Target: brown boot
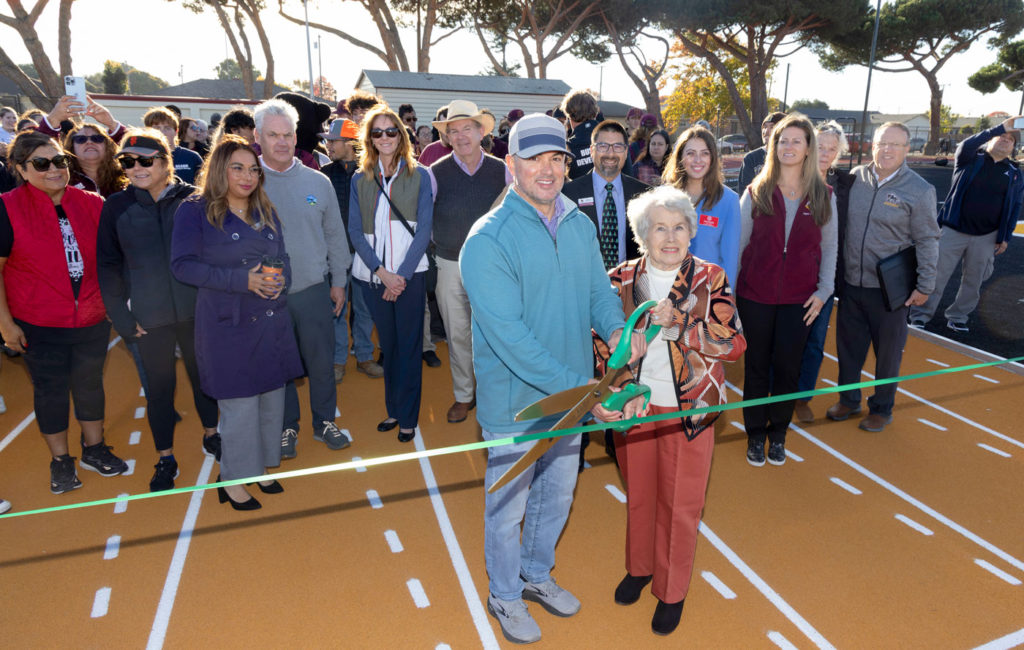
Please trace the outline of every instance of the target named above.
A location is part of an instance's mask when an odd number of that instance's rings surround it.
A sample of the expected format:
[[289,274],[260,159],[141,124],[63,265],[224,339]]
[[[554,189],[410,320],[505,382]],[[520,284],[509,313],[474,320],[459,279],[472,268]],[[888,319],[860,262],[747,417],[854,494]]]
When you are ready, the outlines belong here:
[[357,363],[357,370],[367,375],[372,378],[378,378],[383,377],[384,372],[382,366],[371,359],[372,360],[362,361]]
[[463,402],[455,401],[448,411],[447,414],[447,421],[450,423],[457,423],[466,420],[469,411],[475,408],[476,403],[475,398],[468,402]]
[[878,413],[871,413],[862,419],[858,425],[860,429],[871,432],[881,432],[892,420],[892,416]]
[[335,363],[334,366],[334,379],[336,384],[340,384],[343,380],[345,373],[346,368],[344,364],[339,364]]
[[852,415],[860,413],[861,409],[859,405],[856,407],[849,407],[840,402],[838,402],[826,411],[826,417],[831,420],[838,421],[843,421],[847,419]]
[[814,414],[807,401],[802,400],[798,400],[795,402],[794,413],[800,423],[813,423],[815,418]]

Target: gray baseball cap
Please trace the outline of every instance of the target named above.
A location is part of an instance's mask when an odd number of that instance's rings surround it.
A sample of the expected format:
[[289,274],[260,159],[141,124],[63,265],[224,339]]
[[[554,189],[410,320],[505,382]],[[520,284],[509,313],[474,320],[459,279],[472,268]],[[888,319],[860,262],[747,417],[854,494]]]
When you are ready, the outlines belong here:
[[539,113],[532,113],[521,118],[514,124],[509,135],[508,150],[510,154],[523,158],[531,158],[543,153],[557,151],[572,156],[572,152],[567,148],[564,125],[555,118]]

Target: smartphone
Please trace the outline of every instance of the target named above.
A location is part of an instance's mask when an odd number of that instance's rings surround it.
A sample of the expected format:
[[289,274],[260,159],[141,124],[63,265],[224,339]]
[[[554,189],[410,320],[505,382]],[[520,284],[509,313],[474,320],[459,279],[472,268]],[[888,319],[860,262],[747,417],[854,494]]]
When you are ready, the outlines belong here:
[[1019,117],[1014,119],[1013,124],[1013,128],[1019,130],[1024,128],[1024,117]]
[[75,101],[81,103],[83,112],[88,105],[86,97],[86,89],[84,77],[76,76],[64,76],[65,94],[75,97]]

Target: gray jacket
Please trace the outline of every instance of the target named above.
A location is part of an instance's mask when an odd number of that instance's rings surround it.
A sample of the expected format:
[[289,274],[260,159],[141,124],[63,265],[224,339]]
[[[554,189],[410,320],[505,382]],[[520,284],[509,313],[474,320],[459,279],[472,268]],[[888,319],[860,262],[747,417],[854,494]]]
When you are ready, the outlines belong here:
[[896,175],[879,187],[872,164],[856,167],[852,172],[855,179],[850,191],[843,257],[846,282],[853,286],[875,288],[879,287],[876,271],[876,262],[910,246],[916,246],[917,264],[917,291],[928,296],[935,290],[939,232],[936,214],[936,194],[934,186],[913,171],[904,163]]

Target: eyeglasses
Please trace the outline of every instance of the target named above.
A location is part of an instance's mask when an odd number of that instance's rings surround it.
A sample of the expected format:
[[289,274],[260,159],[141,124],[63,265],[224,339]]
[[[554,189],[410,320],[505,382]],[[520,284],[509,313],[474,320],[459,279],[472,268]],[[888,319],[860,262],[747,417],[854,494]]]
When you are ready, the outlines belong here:
[[229,165],[228,166],[228,170],[233,173],[240,175],[253,175],[258,177],[262,175],[263,171],[262,167],[256,165],[247,167],[239,163],[234,163]]
[[122,167],[125,170],[134,168],[137,162],[142,168],[149,168],[153,166],[156,160],[166,158],[162,155],[157,155],[150,157],[144,157],[134,158],[126,156],[118,158],[118,161]]
[[408,115],[402,120],[406,123],[412,124],[416,122],[418,118],[414,115]]
[[72,143],[80,145],[90,142],[97,144],[104,143],[106,138],[103,135],[97,134],[91,135],[76,135],[72,136]]
[[396,127],[389,127],[385,129],[374,128],[370,132],[371,139],[379,139],[386,135],[389,138],[394,138],[398,136],[400,130]]
[[622,154],[627,150],[627,146],[622,143],[616,143],[612,144],[604,142],[592,144],[597,153],[607,153],[612,150],[616,154]]
[[65,169],[69,166],[70,160],[70,156],[63,154],[59,154],[51,159],[47,159],[43,157],[38,157],[27,160],[37,172],[47,172],[50,168],[51,164],[58,169]]

